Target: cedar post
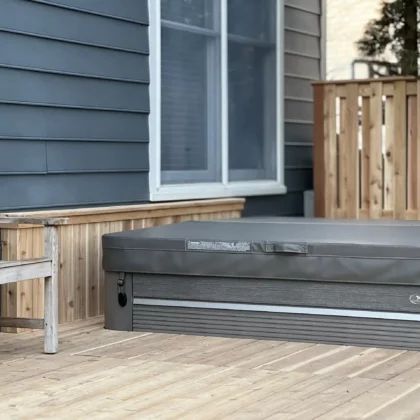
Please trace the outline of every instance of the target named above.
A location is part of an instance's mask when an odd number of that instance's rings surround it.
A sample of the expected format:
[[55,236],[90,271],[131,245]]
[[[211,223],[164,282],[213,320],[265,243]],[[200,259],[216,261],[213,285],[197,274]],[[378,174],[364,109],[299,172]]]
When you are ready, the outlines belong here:
[[314,117],[313,162],[313,173],[314,195],[314,209],[315,217],[325,217],[326,213],[325,202],[325,165],[324,128],[324,84],[314,84]]

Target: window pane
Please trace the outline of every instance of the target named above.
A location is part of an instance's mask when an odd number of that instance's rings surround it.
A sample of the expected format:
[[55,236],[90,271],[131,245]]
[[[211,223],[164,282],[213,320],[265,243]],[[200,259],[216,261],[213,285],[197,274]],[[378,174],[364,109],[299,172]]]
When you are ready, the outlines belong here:
[[228,0],[228,33],[263,41],[274,41],[275,31],[275,9],[276,0]]
[[195,26],[205,28],[214,28],[214,10],[213,6],[214,0],[161,0],[161,18],[164,20],[180,23],[191,26]]
[[[212,182],[221,180],[220,157],[220,117],[217,113],[220,109],[220,82],[220,39],[218,35],[198,30],[190,30],[184,28],[168,27],[162,24],[161,35],[161,156],[162,183],[177,183]],[[189,4],[196,2],[189,0]]]
[[[247,0],[228,0],[230,14],[228,19],[229,25],[228,62],[229,100],[229,179],[233,181],[267,179],[276,179],[276,57],[275,44],[271,42],[245,38],[232,35],[231,26],[235,32],[248,31],[249,36],[254,36],[258,31],[259,20],[254,20],[254,24],[249,16],[253,10],[248,3],[257,4],[262,14],[275,16],[276,12],[275,1],[267,0],[255,0],[251,2]],[[245,26],[240,22],[248,22]]]

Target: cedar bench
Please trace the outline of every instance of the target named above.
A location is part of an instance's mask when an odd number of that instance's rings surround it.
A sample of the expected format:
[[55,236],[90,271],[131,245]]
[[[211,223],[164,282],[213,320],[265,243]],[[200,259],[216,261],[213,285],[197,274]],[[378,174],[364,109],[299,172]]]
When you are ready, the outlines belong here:
[[44,352],[48,354],[55,354],[58,350],[58,268],[59,264],[58,249],[58,226],[67,223],[67,219],[61,218],[50,219],[24,218],[0,217],[0,225],[5,224],[21,224],[40,225],[44,226],[45,237],[44,244],[44,257],[11,261],[6,261],[0,260],[0,285],[27,280],[41,278],[45,278],[44,303],[44,319],[32,318],[18,318],[0,317],[0,327],[12,327],[19,328],[40,329],[44,329]]

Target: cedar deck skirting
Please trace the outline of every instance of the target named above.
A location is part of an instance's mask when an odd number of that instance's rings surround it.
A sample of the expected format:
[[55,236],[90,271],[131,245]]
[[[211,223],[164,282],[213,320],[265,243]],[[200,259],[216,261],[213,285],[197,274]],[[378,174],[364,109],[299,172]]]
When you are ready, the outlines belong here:
[[[1,214],[0,217],[51,218],[67,218],[67,225],[58,226],[59,260],[59,323],[65,323],[97,316],[103,314],[103,291],[104,273],[102,269],[101,236],[106,233],[150,227],[190,220],[203,220],[237,218],[241,216],[245,200],[240,198],[230,199],[203,200],[167,203],[61,210],[11,213]],[[1,316],[14,318],[43,318],[44,310],[44,278],[2,285]],[[44,257],[44,228],[35,225],[15,223],[17,224],[0,224],[0,233],[3,260],[15,260]]]

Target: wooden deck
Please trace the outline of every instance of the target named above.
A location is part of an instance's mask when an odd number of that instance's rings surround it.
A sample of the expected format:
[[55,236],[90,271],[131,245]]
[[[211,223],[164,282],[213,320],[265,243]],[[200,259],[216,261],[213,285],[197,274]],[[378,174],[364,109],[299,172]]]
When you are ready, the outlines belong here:
[[420,353],[391,350],[237,339],[107,331],[102,328],[103,319],[66,324],[60,331],[60,349],[57,355],[43,355],[42,332],[32,332],[21,334],[1,334],[0,361],[1,365],[0,390],[0,405],[1,419],[143,419],[178,419],[187,420],[224,419],[247,420],[262,419],[297,420],[420,419]]

